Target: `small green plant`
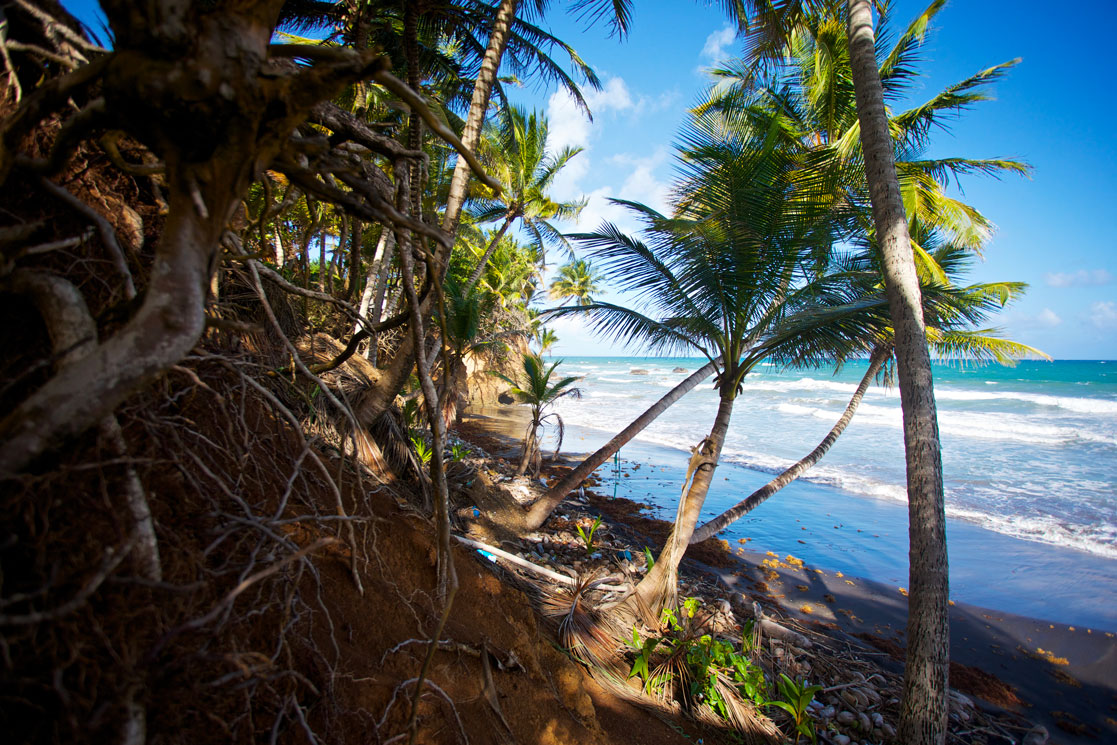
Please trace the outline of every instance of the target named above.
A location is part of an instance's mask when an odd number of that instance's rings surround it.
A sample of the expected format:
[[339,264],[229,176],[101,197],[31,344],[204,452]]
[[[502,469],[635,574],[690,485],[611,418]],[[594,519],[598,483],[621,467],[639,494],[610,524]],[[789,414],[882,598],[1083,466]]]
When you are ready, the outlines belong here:
[[452,462],[460,462],[471,455],[472,451],[466,446],[460,443],[456,443],[451,448],[450,454]]
[[678,609],[666,608],[661,615],[662,633],[643,640],[634,626],[629,646],[636,652],[629,678],[638,676],[643,680],[645,693],[663,696],[669,683],[674,680],[686,682],[686,688],[678,693],[692,704],[709,706],[719,717],[730,719],[736,698],[748,700],[758,706],[767,704],[767,687],[762,670],[743,652],[737,652],[731,643],[715,639],[709,634],[698,636],[696,618],[700,605],[699,598],[686,598]]
[[692,699],[710,706],[721,718],[729,718],[730,702],[726,699],[727,689],[735,689],[740,697],[760,706],[766,702],[766,687],[762,670],[746,656],[735,651],[730,643],[715,639],[708,635],[702,635],[688,650],[687,659],[691,682],[689,693]]
[[817,739],[814,726],[807,714],[808,706],[816,694],[822,690],[821,685],[808,686],[805,681],[794,681],[785,674],[781,673],[777,682],[778,691],[782,700],[773,700],[767,704],[782,709],[791,716],[796,732],[796,743],[801,735],[807,736],[812,743],[816,743]]
[[650,572],[654,566],[655,562],[655,558],[652,553],[651,549],[645,545],[644,553],[646,564],[646,569]]
[[420,421],[420,410],[418,401],[415,399],[410,399],[404,402],[401,411],[404,425],[410,433],[417,429]]
[[587,555],[592,554],[594,549],[595,533],[602,523],[602,516],[597,516],[587,533],[581,525],[576,526],[577,531],[579,536],[584,543],[586,548]]
[[657,648],[665,640],[654,636],[641,641],[637,628],[634,626],[630,644],[636,652],[635,658],[628,678],[639,676],[643,682],[643,691],[658,696],[673,676],[670,672],[653,671],[651,667],[652,658]]
[[432,449],[425,439],[418,435],[413,435],[410,439],[415,451],[417,457],[423,466],[429,466],[433,453]]

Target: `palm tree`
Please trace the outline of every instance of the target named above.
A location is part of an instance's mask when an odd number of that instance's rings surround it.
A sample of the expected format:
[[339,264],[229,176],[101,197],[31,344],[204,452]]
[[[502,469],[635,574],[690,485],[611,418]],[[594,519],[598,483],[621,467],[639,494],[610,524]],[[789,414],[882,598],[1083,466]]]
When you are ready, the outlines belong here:
[[[775,116],[760,126],[711,112],[694,117],[683,132],[683,180],[675,187],[676,216],[668,218],[643,205],[620,201],[644,223],[643,240],[633,239],[607,223],[593,233],[571,236],[604,267],[604,274],[648,313],[600,302],[578,308],[560,309],[556,313],[585,312],[593,329],[625,342],[643,342],[652,352],[696,351],[715,363],[719,408],[708,436],[694,449],[673,529],[655,565],[627,602],[633,610],[658,618],[660,610],[674,602],[678,565],[694,530],[713,477],[742,380],[761,360],[776,359],[802,364],[843,357],[863,347],[864,329],[882,327],[869,306],[853,308],[842,278],[817,277],[815,255],[830,246],[832,221],[828,206],[798,188],[798,145]],[[840,305],[847,309],[842,321],[823,330],[804,315],[794,335],[781,334],[780,325],[793,310],[814,307]]]
[[[705,106],[730,111],[746,108],[749,95],[792,116],[813,159],[830,162],[827,170],[839,175],[838,183],[853,203],[866,203],[860,154],[857,137],[858,126],[843,23],[831,15],[807,15],[793,33],[788,46],[788,79],[757,92],[740,61],[714,73],[721,79]],[[980,252],[991,233],[992,223],[975,208],[945,194],[948,179],[975,172],[996,175],[1005,172],[1027,173],[1029,166],[1014,160],[950,158],[927,160],[920,158],[929,126],[944,115],[988,98],[983,89],[1016,63],[1012,62],[992,67],[947,88],[922,105],[891,117],[891,128],[897,143],[897,166],[921,283],[933,291],[938,286],[953,288],[954,282],[939,261],[948,259],[956,267],[958,252]],[[869,384],[892,356],[892,338],[877,342],[867,371],[841,418],[813,451],[744,500],[696,530],[691,543],[711,537],[779,491],[821,459],[852,418]],[[897,95],[917,70],[919,40],[942,3],[935,3],[915,19],[884,58],[880,73],[888,99]],[[988,335],[973,334],[961,357],[983,360],[988,356],[1003,364],[1013,364],[1019,356],[1045,356],[1036,349]],[[1001,306],[1024,290],[1018,283],[965,287],[962,295],[944,298],[969,309],[964,315],[973,320],[974,306],[988,312],[985,302],[993,297]],[[878,249],[866,244],[860,261],[869,262]],[[861,232],[873,233],[870,221],[861,217]],[[943,309],[941,292],[937,308],[924,305],[925,314]],[[938,323],[955,323],[960,311],[948,315]],[[930,250],[943,242],[944,234],[950,243],[934,254]],[[948,352],[932,338],[932,345],[942,354]],[[932,324],[930,331],[941,335],[944,330]],[[872,277],[881,274],[874,266]]]
[[600,291],[604,277],[588,260],[576,259],[561,266],[556,277],[551,284],[548,295],[553,300],[562,300],[564,305],[568,300],[574,300],[578,306],[588,306],[594,302],[593,295]]
[[[912,745],[941,745],[945,740],[947,717],[948,600],[949,592],[941,454],[929,350],[911,238],[895,160],[876,41],[870,0],[846,0],[846,43],[850,64],[850,83],[855,95],[864,168],[895,335],[896,365],[900,387],[907,461],[909,515],[910,591],[905,674],[899,740]],[[823,0],[789,0],[777,4],[767,0],[748,0],[754,15],[751,55],[756,60],[778,58],[809,15],[836,17],[837,4]],[[920,18],[928,18],[943,6],[943,0],[935,0]],[[915,47],[923,31],[908,35],[904,43]]]
[[547,353],[552,346],[560,340],[557,335],[552,329],[546,328],[540,328],[537,332],[535,337],[539,347],[539,353],[541,356]]
[[579,378],[572,376],[552,382],[552,378],[561,361],[557,361],[547,367],[539,355],[532,353],[523,354],[523,376],[520,382],[499,373],[491,373],[511,384],[511,392],[530,407],[530,420],[525,434],[516,475],[521,477],[532,465],[534,474],[538,474],[541,465],[540,430],[547,421],[555,421],[558,439],[555,450],[555,457],[561,446],[564,428],[562,420],[555,412],[548,413],[548,409],[561,399],[567,397],[581,398],[581,390],[570,386]]
[[[1000,338],[995,329],[972,329],[993,311],[1000,309],[1023,293],[1026,284],[1014,282],[986,283],[957,288],[948,279],[946,284],[939,284],[938,273],[923,272],[923,296],[930,343],[940,357],[952,360],[967,360],[979,363],[995,362],[1011,366],[1024,357],[1050,359],[1046,354],[1030,346]],[[691,544],[710,538],[756,508],[807,471],[824,456],[849,424],[869,386],[891,359],[893,351],[890,335],[877,341],[870,356],[868,367],[842,415],[819,444],[808,454],[734,506],[696,529],[691,538]],[[937,270],[944,271],[944,276],[956,274],[964,265],[965,248],[953,244],[944,246],[929,256]],[[862,256],[862,263],[872,264],[872,253]],[[874,266],[871,271],[873,277],[880,274]]]
[[671,406],[718,370],[717,361],[711,361],[683,380],[631,423],[596,451],[584,459],[572,470],[548,488],[547,492],[531,505],[526,515],[518,516],[524,530],[533,531],[539,528],[568,494],[598,468],[654,421]]
[[445,308],[445,329],[450,350],[448,369],[444,370],[443,416],[447,426],[452,421],[459,421],[466,402],[463,393],[466,383],[466,373],[465,358],[470,354],[494,342],[495,338],[489,338],[482,334],[483,321],[494,309],[497,298],[490,293],[481,293],[474,288],[466,289],[451,275],[444,284]]
[[502,110],[499,127],[490,128],[489,137],[482,140],[480,153],[482,161],[492,175],[500,181],[503,189],[498,196],[477,200],[473,218],[480,223],[502,218],[502,222],[466,283],[467,289],[477,283],[498,243],[516,220],[527,231],[541,255],[546,244],[569,245],[561,233],[551,225],[550,220],[575,220],[585,205],[585,200],[554,202],[547,193],[557,175],[582,149],[569,147],[554,155],[546,151],[548,128],[546,119],[534,112],[526,115],[525,110],[509,105]]

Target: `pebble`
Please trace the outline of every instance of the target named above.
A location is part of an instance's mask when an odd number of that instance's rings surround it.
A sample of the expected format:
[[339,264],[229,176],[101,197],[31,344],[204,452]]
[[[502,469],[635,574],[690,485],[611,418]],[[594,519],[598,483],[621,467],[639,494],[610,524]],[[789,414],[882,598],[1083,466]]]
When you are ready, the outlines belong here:
[[843,710],[837,714],[837,721],[844,724],[853,724],[857,719],[856,715],[847,710]]

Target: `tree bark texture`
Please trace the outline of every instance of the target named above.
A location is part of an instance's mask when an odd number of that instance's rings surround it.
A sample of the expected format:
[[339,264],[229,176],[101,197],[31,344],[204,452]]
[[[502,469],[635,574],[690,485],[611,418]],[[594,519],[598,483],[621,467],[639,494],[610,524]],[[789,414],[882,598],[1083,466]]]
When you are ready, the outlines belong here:
[[483,274],[486,266],[492,255],[495,251],[500,241],[504,236],[513,222],[518,216],[514,211],[509,211],[505,220],[489,244],[470,276],[465,286],[463,294],[468,294],[477,283]]
[[872,12],[870,0],[848,0],[848,33],[851,63],[866,172],[895,337],[896,361],[903,416],[909,510],[909,538],[910,586],[906,665],[898,740],[911,745],[942,745],[947,731],[948,599],[948,566],[941,453],[929,351],[926,340],[919,285],[893,155],[893,149],[876,58]]
[[577,487],[591,474],[677,401],[716,371],[717,364],[710,362],[690,375],[603,446],[585,459],[570,473],[554,485],[532,505],[525,519],[526,530],[532,531],[540,527],[571,490]]
[[[473,92],[470,107],[461,139],[465,147],[475,152],[479,144],[491,94],[518,5],[518,0],[501,0]],[[465,201],[467,186],[471,171],[467,163],[459,157],[453,174],[442,226],[447,233],[455,234]],[[446,264],[445,260],[440,256],[441,263]]]
[[695,530],[690,540],[691,544],[698,543],[712,537],[753,510],[769,498],[801,476],[821,459],[847,427],[869,386],[887,359],[891,349],[874,351],[867,370],[841,417],[816,448],[803,458],[733,507]]
[[[10,290],[31,296],[44,320],[56,358],[56,368],[61,369],[78,362],[96,348],[98,341],[97,330],[81,292],[71,283],[63,278],[27,270],[15,270],[9,279]],[[136,536],[132,552],[140,575],[152,581],[162,581],[161,568],[157,538],[146,494],[135,470],[131,465],[124,465],[122,491]],[[128,456],[127,444],[117,418],[111,413],[99,420],[100,437],[113,457],[125,460]]]
[[666,543],[652,569],[637,586],[624,604],[648,623],[658,623],[663,609],[674,605],[676,599],[678,568],[697,524],[718,463],[730,421],[735,398],[723,393],[710,435],[694,450],[688,470],[689,486],[681,497],[675,521]]
[[102,4],[115,36],[115,52],[90,66],[88,75],[100,75],[105,125],[121,129],[138,139],[165,163],[169,213],[154,259],[144,299],[133,318],[88,355],[61,370],[0,422],[0,475],[20,472],[42,453],[100,421],[137,388],[149,382],[188,353],[203,332],[206,295],[218,260],[218,242],[255,173],[275,158],[296,126],[305,121],[314,105],[339,93],[348,82],[377,74],[384,62],[372,53],[351,55],[332,62],[283,73],[269,61],[269,45],[282,0],[250,0],[221,4],[175,0],[152,0],[144,3],[104,0]]

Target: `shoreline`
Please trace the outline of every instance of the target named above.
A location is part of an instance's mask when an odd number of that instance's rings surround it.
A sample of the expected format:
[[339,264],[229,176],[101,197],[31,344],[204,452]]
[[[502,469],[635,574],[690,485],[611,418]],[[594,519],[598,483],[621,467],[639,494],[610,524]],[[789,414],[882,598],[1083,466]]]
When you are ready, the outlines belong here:
[[[952,599],[976,605],[1096,630],[1117,631],[1117,607],[1092,600],[1099,597],[1117,598],[1117,560],[1065,546],[1031,541],[948,515],[948,539],[950,543]],[[815,565],[902,586],[907,584],[907,512],[905,504],[800,479],[719,535],[735,544],[742,537],[782,554],[791,553]],[[651,505],[659,517],[672,520],[688,454],[679,449],[638,439],[627,444],[620,453],[621,471],[617,495]],[[708,520],[773,477],[730,462],[720,463],[702,517]],[[568,424],[562,457],[577,459],[578,454],[594,450],[613,433]],[[605,465],[598,473],[609,472],[613,466]],[[500,417],[499,409],[488,413]]]
[[[970,603],[953,601],[950,609],[952,684],[982,699],[994,710],[1012,711],[1048,728],[1054,743],[1083,744],[1117,738],[1117,636],[1111,631],[1084,628],[996,610]],[[707,563],[694,562],[689,553],[683,564],[716,577],[724,589],[760,599],[785,617],[849,643],[874,650],[882,665],[902,669],[902,650],[907,612],[907,599],[897,585],[816,567],[813,562],[767,549],[759,539],[742,543],[713,539],[729,551]],[[603,515],[620,529],[655,542],[655,534],[664,535],[670,524],[657,519],[641,502],[622,497],[602,496],[587,488],[584,500],[571,500],[556,510],[566,518],[579,511]],[[470,412],[466,427],[476,437],[478,429],[496,458],[513,459],[520,428],[514,406]],[[576,463],[576,454],[567,450],[557,463]],[[594,491],[609,491],[603,481]],[[710,551],[695,551],[706,560]]]

